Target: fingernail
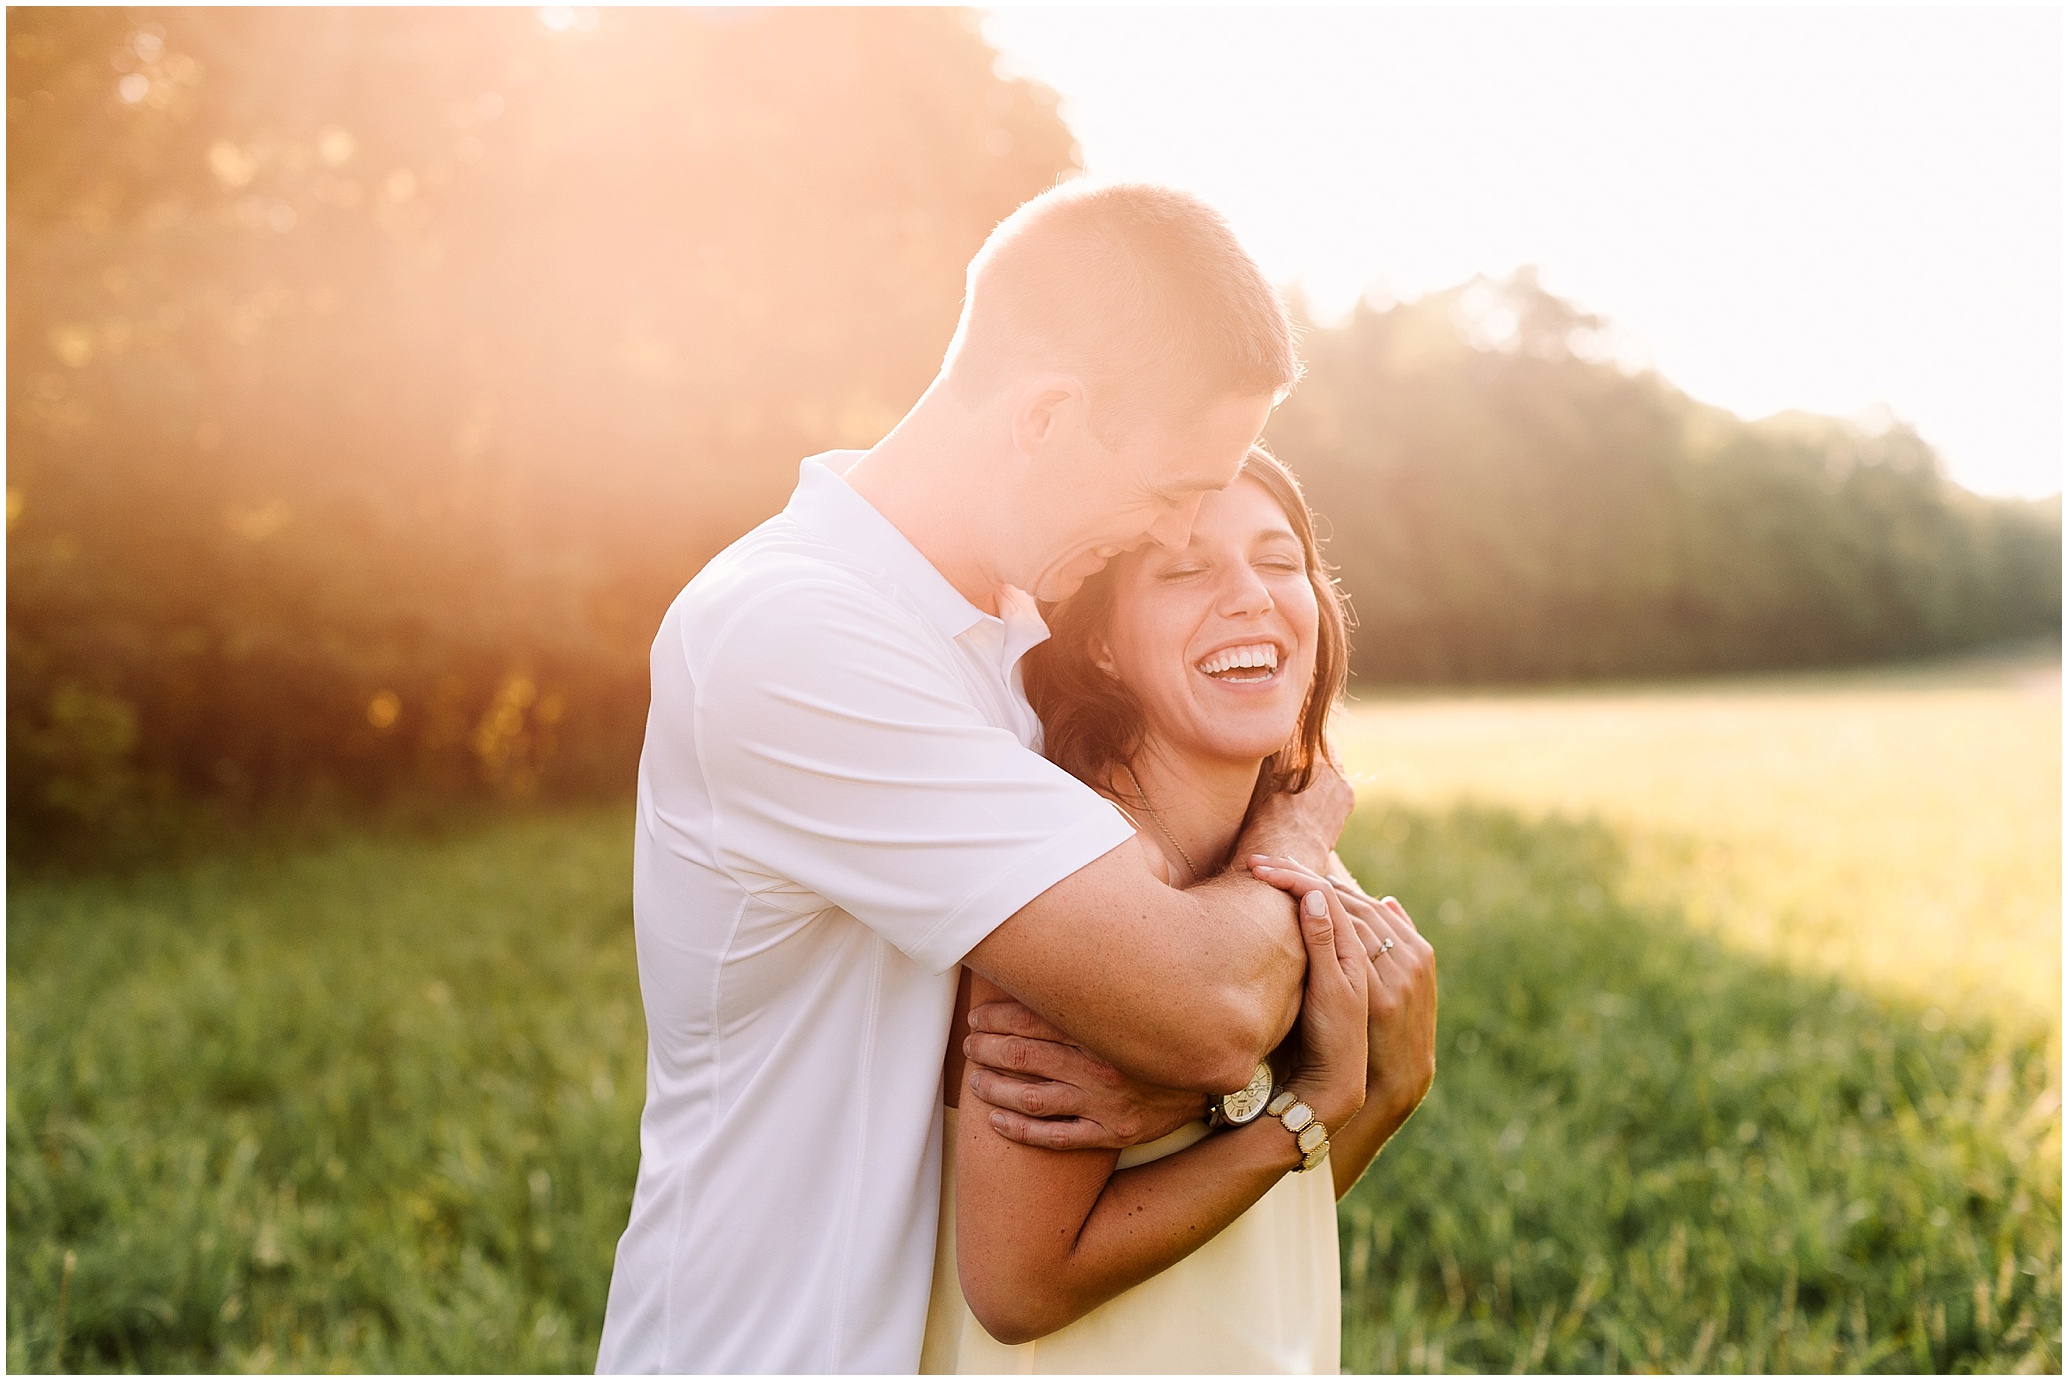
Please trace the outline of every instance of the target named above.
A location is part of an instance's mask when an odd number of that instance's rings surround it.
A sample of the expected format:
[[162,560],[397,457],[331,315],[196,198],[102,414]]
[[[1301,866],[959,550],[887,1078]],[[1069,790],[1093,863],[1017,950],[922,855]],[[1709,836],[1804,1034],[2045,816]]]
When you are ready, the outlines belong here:
[[1303,901],[1303,905],[1308,915],[1319,918],[1327,915],[1328,909],[1326,900],[1318,890],[1307,893]]
[[994,1111],[991,1115],[990,1122],[993,1128],[1002,1132],[1006,1130],[1007,1125],[1005,1117],[1002,1113]]

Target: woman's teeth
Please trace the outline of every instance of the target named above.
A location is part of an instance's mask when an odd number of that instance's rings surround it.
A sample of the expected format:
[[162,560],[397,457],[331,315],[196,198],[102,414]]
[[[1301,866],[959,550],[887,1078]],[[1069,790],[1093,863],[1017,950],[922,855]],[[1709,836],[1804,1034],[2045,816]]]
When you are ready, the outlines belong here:
[[1276,671],[1278,664],[1278,651],[1272,644],[1253,644],[1224,649],[1196,663],[1196,669],[1205,674],[1227,682],[1256,682],[1269,679]]

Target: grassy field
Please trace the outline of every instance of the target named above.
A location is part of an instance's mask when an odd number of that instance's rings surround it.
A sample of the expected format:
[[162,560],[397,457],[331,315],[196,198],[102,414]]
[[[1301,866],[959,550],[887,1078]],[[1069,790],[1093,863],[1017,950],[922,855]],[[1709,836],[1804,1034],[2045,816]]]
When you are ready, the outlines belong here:
[[11,890],[8,953],[8,1369],[530,1371],[592,1368],[611,1260],[636,1168],[644,1038],[630,938],[628,812],[613,809],[483,828],[449,840],[371,839],[291,857],[248,856],[125,882],[44,883]]
[[1438,1079],[1428,1103],[1343,1205],[1346,1370],[2059,1371],[2061,1314],[2059,1102],[2043,1023],[1934,1016],[1927,1006],[1742,952],[1631,887],[1628,850],[1610,828],[1470,808],[1437,815],[1396,808],[1366,814],[1346,858],[1429,917],[1442,980]]
[[[1345,1367],[1384,1370],[2060,1370],[2061,1274],[2058,1011],[2032,976],[1973,963],[1943,990],[1860,946],[1789,946],[1794,930],[1900,926],[1906,889],[1936,885],[1929,845],[1960,861],[1964,891],[1927,892],[1952,918],[1901,933],[1904,946],[1967,937],[2058,975],[2058,719],[1986,750],[2028,681],[1968,670],[1626,694],[1367,704],[1351,725],[1358,762],[1376,777],[1343,850],[1362,875],[1405,899],[1439,946],[1443,994],[1437,1090],[1344,1206]],[[40,880],[9,887],[7,1356],[10,1369],[553,1370],[589,1367],[635,1164],[643,1044],[627,914],[628,815],[605,809],[478,826],[437,838],[374,835],[302,852],[248,852],[125,880]],[[1943,786],[1945,760],[1917,761],[1933,742],[1991,779],[1947,785],[1937,805],[1894,798]],[[1915,818],[1941,824],[1884,849],[1874,822]],[[1895,726],[1862,750],[1840,750],[1858,724]],[[1985,703],[1957,725],[1963,686],[1979,675]],[[1520,750],[1565,755],[1557,770],[1534,768]]]
[[1439,807],[1471,801],[1608,822],[1630,845],[1632,883],[1743,949],[1927,999],[1928,1005],[1989,1015],[2012,1005],[2058,1026],[2061,998],[2061,661],[2058,647],[1930,666],[1532,694],[1367,698],[1341,720],[1337,738],[1364,798]]

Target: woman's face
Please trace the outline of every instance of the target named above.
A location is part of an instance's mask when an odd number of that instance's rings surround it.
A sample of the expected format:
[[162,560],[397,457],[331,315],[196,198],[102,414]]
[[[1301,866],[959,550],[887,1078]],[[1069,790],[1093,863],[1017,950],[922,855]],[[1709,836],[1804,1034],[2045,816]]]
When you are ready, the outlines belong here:
[[1300,539],[1278,503],[1260,483],[1246,478],[1205,498],[1184,551],[1144,548],[1118,561],[1114,608],[1108,642],[1095,650],[1099,667],[1116,676],[1139,700],[1149,735],[1171,750],[1226,761],[1259,762],[1291,741],[1314,674],[1319,614]]

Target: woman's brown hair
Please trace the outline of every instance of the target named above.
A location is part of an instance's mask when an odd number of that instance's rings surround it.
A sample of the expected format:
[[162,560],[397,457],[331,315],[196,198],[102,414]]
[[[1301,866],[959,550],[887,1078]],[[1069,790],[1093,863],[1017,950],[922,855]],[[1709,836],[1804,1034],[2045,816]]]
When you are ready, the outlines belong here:
[[[1112,564],[1086,581],[1075,595],[1043,611],[1052,637],[1029,652],[1022,665],[1027,698],[1043,724],[1046,756],[1082,781],[1106,789],[1112,768],[1130,761],[1140,749],[1145,728],[1139,702],[1121,682],[1095,664],[1094,646],[1109,629],[1117,592],[1117,569]],[[1281,507],[1302,545],[1306,574],[1316,596],[1319,618],[1314,676],[1291,740],[1263,763],[1251,806],[1273,792],[1305,790],[1326,750],[1325,735],[1328,713],[1344,689],[1347,670],[1349,616],[1346,603],[1320,553],[1313,517],[1294,474],[1259,444],[1248,452],[1236,482],[1248,479],[1259,483]]]

